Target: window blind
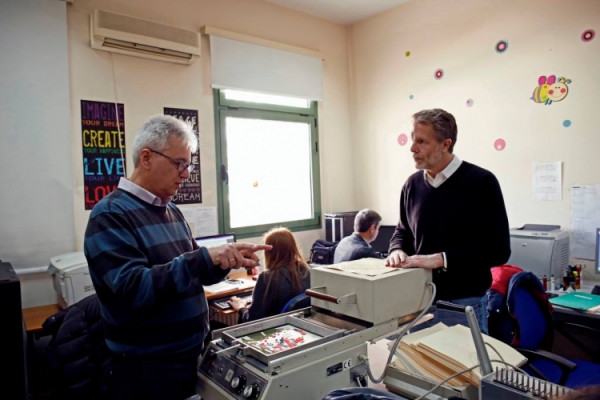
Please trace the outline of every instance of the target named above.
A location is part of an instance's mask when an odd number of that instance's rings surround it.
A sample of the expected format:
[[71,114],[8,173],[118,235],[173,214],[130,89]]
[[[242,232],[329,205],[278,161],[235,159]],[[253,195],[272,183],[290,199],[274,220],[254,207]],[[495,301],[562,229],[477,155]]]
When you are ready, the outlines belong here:
[[212,80],[212,87],[218,89],[230,89],[254,91],[278,95],[303,98],[309,100],[322,100],[323,62],[321,58],[286,50],[213,35],[210,35]]

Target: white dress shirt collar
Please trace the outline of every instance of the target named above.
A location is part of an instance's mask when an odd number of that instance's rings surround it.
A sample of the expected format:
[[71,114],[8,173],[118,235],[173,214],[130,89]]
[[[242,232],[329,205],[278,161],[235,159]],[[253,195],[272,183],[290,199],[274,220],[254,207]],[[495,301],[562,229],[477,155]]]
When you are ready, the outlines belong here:
[[438,173],[434,179],[428,174],[426,170],[424,170],[424,177],[427,182],[432,186],[436,188],[445,182],[459,168],[462,162],[456,155],[453,155],[451,162],[447,165],[445,169]]
[[164,202],[157,196],[147,190],[136,184],[124,177],[120,177],[118,188],[130,193],[144,201],[152,205],[159,206],[166,206],[169,202]]

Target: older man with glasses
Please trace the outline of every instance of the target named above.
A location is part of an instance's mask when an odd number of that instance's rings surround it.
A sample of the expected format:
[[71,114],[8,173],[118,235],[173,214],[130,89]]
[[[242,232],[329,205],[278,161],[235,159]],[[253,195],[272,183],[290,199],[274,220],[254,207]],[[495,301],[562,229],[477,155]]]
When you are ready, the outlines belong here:
[[133,160],[136,167],[129,179],[121,178],[117,189],[97,203],[91,213],[85,234],[84,251],[101,308],[105,327],[105,340],[112,353],[112,379],[116,399],[182,399],[193,395],[197,378],[196,372],[197,360],[209,329],[208,307],[202,286],[220,282],[232,268],[254,268],[258,261],[257,251],[271,248],[271,246],[242,243],[229,244],[207,249],[198,247],[180,210],[170,201],[192,170],[191,155],[197,148],[197,140],[190,126],[172,116],[156,116],[147,121],[136,135],[133,146]]

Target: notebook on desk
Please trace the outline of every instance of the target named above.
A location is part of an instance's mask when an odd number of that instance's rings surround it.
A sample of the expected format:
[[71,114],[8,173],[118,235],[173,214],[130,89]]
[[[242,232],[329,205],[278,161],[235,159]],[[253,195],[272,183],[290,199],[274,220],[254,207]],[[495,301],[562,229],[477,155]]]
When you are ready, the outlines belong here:
[[554,305],[585,311],[591,311],[600,306],[600,295],[597,295],[580,292],[572,292],[566,294],[555,297],[550,298],[549,301]]

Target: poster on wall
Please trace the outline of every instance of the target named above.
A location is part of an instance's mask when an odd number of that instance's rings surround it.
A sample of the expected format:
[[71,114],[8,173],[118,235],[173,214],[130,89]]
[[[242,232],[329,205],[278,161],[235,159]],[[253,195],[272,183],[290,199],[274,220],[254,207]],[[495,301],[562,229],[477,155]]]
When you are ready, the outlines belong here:
[[124,118],[124,105],[106,102],[81,100],[82,142],[85,203],[85,210],[91,210],[95,204],[117,187],[120,177],[125,176],[125,141]]
[[571,237],[571,258],[595,260],[596,238],[596,229],[600,227],[600,184],[584,184],[571,187],[571,207],[572,217],[571,224],[572,228]]
[[532,185],[533,191],[533,196],[534,200],[545,201],[562,201],[562,162],[546,162],[545,163],[537,162],[532,163],[533,181]]
[[[192,154],[191,161],[195,168],[191,172],[189,178],[184,181],[181,188],[178,191],[172,198],[172,202],[176,204],[183,204],[202,203],[200,160],[200,150],[198,145],[196,152]],[[164,114],[173,116],[191,125],[196,136],[199,140],[198,125],[198,110],[192,110],[164,107]]]

